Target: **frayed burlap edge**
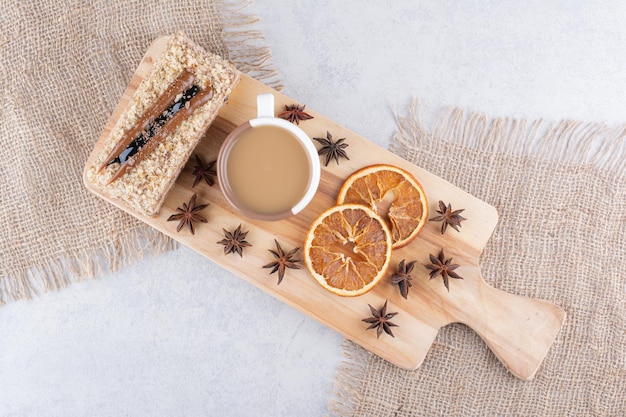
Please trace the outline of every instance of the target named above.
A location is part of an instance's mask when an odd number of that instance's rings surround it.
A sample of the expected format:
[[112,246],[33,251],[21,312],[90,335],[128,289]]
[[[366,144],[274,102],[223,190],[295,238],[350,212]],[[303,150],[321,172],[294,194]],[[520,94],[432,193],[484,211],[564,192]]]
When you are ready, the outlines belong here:
[[147,227],[139,227],[132,232],[108,242],[105,247],[96,250],[90,249],[85,249],[68,257],[55,258],[24,271],[17,279],[5,280],[5,285],[0,286],[0,296],[1,304],[22,299],[31,299],[41,292],[47,292],[62,289],[74,283],[81,282],[88,278],[94,278],[109,272],[113,272],[132,264],[142,259],[172,250],[177,247],[176,242],[154,229]]
[[587,123],[570,120],[550,122],[541,119],[532,121],[518,118],[490,118],[480,112],[469,112],[463,109],[451,107],[434,116],[431,126],[426,126],[424,120],[429,118],[430,110],[418,100],[414,100],[411,104],[408,117],[398,116],[394,109],[398,130],[394,135],[389,150],[410,160],[415,158],[425,140],[442,140],[452,142],[486,152],[528,156],[547,160],[592,165],[600,169],[620,172],[626,169],[626,124],[611,126],[600,123]]
[[339,366],[335,380],[335,389],[328,406],[329,411],[334,415],[341,416],[350,416],[355,415],[357,406],[361,401],[361,390],[363,383],[367,380],[366,375],[368,364],[372,354],[361,348],[353,342],[345,340],[342,345],[342,349],[344,360]]
[[218,4],[221,25],[224,29],[223,36],[230,55],[226,58],[233,62],[239,70],[279,91],[283,88],[278,76],[278,72],[271,63],[271,50],[265,43],[265,39],[260,31],[249,27],[259,22],[259,17],[248,14],[244,11],[253,4],[253,0],[244,0],[236,3],[220,2]]
[[[147,257],[151,257],[179,248],[176,241],[146,225],[140,225],[131,231],[112,239],[104,247],[83,249],[79,252],[48,259],[43,259],[36,265],[20,271],[8,279],[0,280],[0,306],[17,300],[30,300],[43,292],[59,290],[89,278],[96,278],[107,273],[116,272],[121,268],[128,266]],[[257,79],[278,90],[283,89],[276,72],[271,63],[271,49],[264,44],[264,38],[261,32],[252,26],[259,21],[258,17],[246,12],[247,8],[253,4],[253,0],[231,1],[217,1],[217,5],[221,33],[215,35],[222,37],[228,51],[227,59],[234,63],[239,70]]]
[[[626,171],[626,124],[608,125],[600,123],[586,123],[570,120],[555,122],[514,118],[490,118],[483,114],[452,107],[435,113],[416,98],[411,104],[408,116],[400,116],[394,107],[393,112],[398,128],[389,147],[391,151],[409,160],[415,160],[423,145],[431,141],[447,141],[486,152],[516,155],[574,164],[589,164],[599,169],[614,172]],[[347,339],[342,345],[343,361],[336,372],[334,389],[327,407],[332,416],[345,417],[359,415],[363,396],[363,385],[368,379],[368,366],[374,355]]]

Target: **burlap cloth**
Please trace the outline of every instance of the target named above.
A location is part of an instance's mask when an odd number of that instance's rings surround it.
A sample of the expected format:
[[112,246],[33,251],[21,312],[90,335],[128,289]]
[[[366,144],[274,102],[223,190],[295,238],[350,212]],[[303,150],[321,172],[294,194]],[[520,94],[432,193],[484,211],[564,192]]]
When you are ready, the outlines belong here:
[[0,105],[0,272],[0,303],[30,297],[42,291],[64,287],[71,283],[132,262],[147,254],[169,249],[173,243],[159,233],[86,192],[82,182],[82,170],[87,158],[143,55],[153,40],[160,36],[183,30],[200,45],[233,61],[239,69],[275,86],[274,73],[268,65],[269,51],[259,44],[259,34],[245,26],[253,21],[243,10],[245,3],[224,4],[215,0],[161,2],[126,0],[70,1],[32,0],[20,2],[1,1],[0,6],[0,89],[3,95]]
[[496,207],[500,216],[499,224],[483,253],[481,264],[485,278],[491,285],[511,293],[549,300],[567,310],[566,322],[534,379],[528,382],[517,379],[504,368],[479,337],[469,327],[459,324],[443,327],[420,369],[413,371],[402,370],[349,342],[344,346],[348,358],[339,371],[336,394],[330,409],[341,416],[626,416],[626,125],[611,127],[573,122],[549,123],[499,119],[490,120],[479,114],[467,114],[458,109],[447,111],[433,123],[421,122],[417,105],[406,117],[398,118],[399,129],[392,143],[392,150],[412,162],[446,179]]

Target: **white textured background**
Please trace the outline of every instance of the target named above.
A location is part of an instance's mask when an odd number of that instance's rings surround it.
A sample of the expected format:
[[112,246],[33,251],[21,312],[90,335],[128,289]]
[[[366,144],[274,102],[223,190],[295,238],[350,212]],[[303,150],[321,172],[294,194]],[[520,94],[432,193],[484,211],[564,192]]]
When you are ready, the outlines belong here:
[[[14,303],[0,308],[0,416],[323,416],[331,394],[336,370],[341,360],[341,336],[276,300],[186,248],[135,265],[113,275],[75,285],[61,292],[44,295],[34,301]],[[386,148],[395,128],[392,105],[402,114],[415,96],[434,107],[456,105],[498,116],[514,116],[558,120],[567,118],[610,123],[626,121],[626,3],[615,1],[508,2],[468,1],[260,1],[248,10],[260,16],[258,27],[264,32],[285,86],[284,92]]]

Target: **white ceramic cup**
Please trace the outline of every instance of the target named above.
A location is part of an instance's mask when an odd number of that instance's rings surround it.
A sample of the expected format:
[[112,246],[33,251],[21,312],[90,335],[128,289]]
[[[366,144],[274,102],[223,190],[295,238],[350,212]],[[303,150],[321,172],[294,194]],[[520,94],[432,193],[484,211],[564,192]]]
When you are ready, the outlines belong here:
[[[309,136],[300,128],[284,119],[275,117],[274,110],[274,96],[270,93],[257,95],[257,117],[246,122],[234,129],[226,138],[219,151],[217,162],[217,171],[220,186],[225,197],[232,207],[247,217],[259,220],[270,221],[280,220],[298,214],[311,202],[319,185],[321,170],[318,153]],[[228,177],[228,164],[230,153],[242,133],[261,126],[271,126],[288,131],[299,143],[307,155],[308,167],[308,183],[301,199],[290,209],[274,213],[260,213],[246,206],[237,199],[237,192],[233,189]],[[288,179],[276,179],[277,182]]]

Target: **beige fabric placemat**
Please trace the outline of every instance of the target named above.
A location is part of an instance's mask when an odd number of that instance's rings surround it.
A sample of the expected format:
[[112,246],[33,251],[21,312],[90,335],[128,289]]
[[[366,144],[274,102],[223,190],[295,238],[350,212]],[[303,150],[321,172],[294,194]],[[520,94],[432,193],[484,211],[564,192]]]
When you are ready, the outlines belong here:
[[246,2],[224,4],[218,0],[157,2],[130,0],[60,1],[50,0],[31,0],[19,2],[0,1],[0,90],[4,94],[0,106],[0,265],[0,303],[30,297],[42,291],[59,288],[104,271],[113,271],[148,254],[173,248],[173,242],[158,232],[85,191],[82,182],[82,170],[88,156],[147,48],[156,37],[183,30],[200,45],[234,62],[239,69],[276,87],[275,75],[268,64],[269,50],[260,44],[260,35],[247,27],[255,20],[245,14]]
[[496,207],[500,216],[499,223],[481,258],[482,271],[488,283],[507,292],[549,300],[567,310],[566,322],[534,379],[528,382],[517,379],[504,368],[479,337],[467,326],[456,324],[443,328],[420,368],[414,371],[403,370],[347,341],[344,347],[347,358],[336,377],[337,391],[329,406],[337,416],[626,416],[626,125],[612,127],[568,121],[552,124],[509,119],[489,119],[477,113],[467,114],[458,108],[447,111],[427,130],[419,115],[419,106],[414,106],[407,117],[398,118],[399,129],[392,142],[392,150],[412,162],[446,179]]

